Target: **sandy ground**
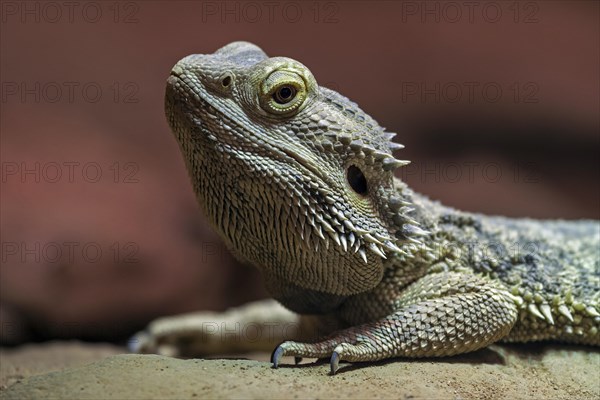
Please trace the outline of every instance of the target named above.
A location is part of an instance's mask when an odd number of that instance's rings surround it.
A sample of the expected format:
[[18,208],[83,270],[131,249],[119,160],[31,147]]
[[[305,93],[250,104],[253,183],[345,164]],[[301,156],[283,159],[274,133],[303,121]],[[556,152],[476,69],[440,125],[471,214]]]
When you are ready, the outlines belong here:
[[288,365],[276,370],[270,367],[267,354],[251,354],[254,360],[242,359],[183,360],[153,355],[120,354],[124,349],[110,345],[59,342],[0,350],[0,399],[54,398],[75,399],[121,399],[125,398],[154,399],[187,398],[448,398],[456,399],[540,398],[600,399],[600,351],[584,347],[547,345],[531,346],[495,346],[472,354],[436,360],[397,360],[369,365],[357,364],[343,364],[336,376],[328,375],[328,365],[308,363],[296,367]]

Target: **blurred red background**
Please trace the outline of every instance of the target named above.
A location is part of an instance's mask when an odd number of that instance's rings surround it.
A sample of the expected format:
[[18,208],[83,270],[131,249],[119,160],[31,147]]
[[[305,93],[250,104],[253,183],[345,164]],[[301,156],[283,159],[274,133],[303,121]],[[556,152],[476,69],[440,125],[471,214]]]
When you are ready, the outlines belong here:
[[269,55],[294,57],[309,67],[321,85],[331,87],[354,100],[407,146],[398,156],[414,162],[400,174],[413,188],[447,204],[466,210],[519,217],[554,218],[599,218],[599,2],[584,1],[520,2],[427,2],[397,1],[301,2],[171,1],[52,3],[3,1],[1,35],[1,219],[2,257],[0,288],[1,341],[7,343],[62,337],[102,340],[122,340],[156,316],[202,309],[218,310],[265,295],[258,272],[236,263],[204,221],[194,199],[181,156],[163,115],[164,83],[171,67],[182,57],[194,53],[210,53],[233,40],[247,40],[260,45]]

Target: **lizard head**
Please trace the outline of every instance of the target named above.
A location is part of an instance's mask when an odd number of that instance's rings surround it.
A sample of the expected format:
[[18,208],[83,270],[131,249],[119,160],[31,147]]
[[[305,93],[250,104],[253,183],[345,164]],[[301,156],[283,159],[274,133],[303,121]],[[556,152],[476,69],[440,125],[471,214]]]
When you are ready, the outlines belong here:
[[386,263],[403,253],[400,247],[408,226],[402,218],[402,210],[406,205],[395,193],[393,169],[407,162],[394,159],[391,152],[400,146],[391,141],[392,134],[388,133],[354,103],[336,92],[319,86],[309,69],[293,59],[278,57],[269,58],[259,47],[246,42],[234,42],[209,55],[191,55],[180,60],[173,68],[167,82],[166,97],[166,116],[183,152],[199,202],[210,220],[234,253],[260,268],[265,276],[267,287],[278,300],[298,312],[327,312],[336,308],[349,296],[370,290],[381,281]]

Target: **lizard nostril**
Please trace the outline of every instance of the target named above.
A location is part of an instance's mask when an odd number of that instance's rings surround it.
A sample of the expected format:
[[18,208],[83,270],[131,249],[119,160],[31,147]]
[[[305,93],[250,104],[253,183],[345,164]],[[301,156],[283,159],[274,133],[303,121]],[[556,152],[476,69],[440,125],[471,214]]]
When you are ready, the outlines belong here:
[[221,84],[222,82],[223,87],[228,87],[230,85],[231,81],[231,77],[229,76],[225,76],[222,80]]

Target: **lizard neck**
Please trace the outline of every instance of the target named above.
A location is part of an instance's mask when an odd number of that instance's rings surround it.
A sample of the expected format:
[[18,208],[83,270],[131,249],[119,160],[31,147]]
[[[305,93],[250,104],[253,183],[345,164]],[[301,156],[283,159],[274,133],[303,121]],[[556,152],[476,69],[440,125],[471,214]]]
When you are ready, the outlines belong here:
[[[448,256],[439,252],[440,247],[436,245],[440,231],[440,221],[451,216],[458,218],[464,213],[431,200],[426,196],[415,192],[404,183],[396,178],[395,183],[396,193],[393,195],[405,205],[396,214],[391,216],[389,222],[391,231],[395,231],[398,239],[397,245],[402,249],[403,253],[397,253],[390,256],[385,264],[385,272],[379,284],[371,290],[350,297],[341,305],[339,315],[342,324],[350,326],[363,323],[388,315],[393,311],[395,306],[394,297],[398,295],[402,289],[426,275]],[[406,224],[413,227],[411,232],[404,233]]]
[[264,275],[266,288],[270,295],[287,308],[299,314],[306,314],[319,315],[331,313],[337,310],[346,300],[348,296],[337,295],[303,288],[290,282],[284,282],[278,277],[274,276],[265,270]]

